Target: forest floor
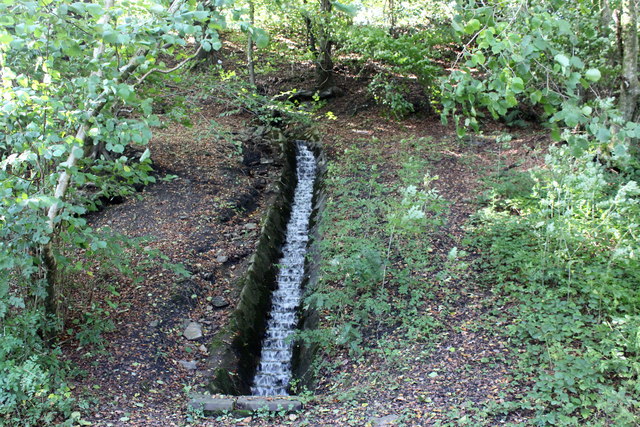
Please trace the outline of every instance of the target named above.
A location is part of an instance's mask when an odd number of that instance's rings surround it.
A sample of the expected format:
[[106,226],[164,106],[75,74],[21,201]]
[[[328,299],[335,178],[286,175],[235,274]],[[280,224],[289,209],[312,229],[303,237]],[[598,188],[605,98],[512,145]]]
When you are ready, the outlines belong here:
[[[77,294],[77,308],[69,317],[76,318],[90,306],[109,299],[115,308],[106,313],[116,328],[104,334],[104,347],[82,346],[70,337],[63,354],[83,371],[72,387],[94,402],[84,419],[98,426],[341,425],[478,425],[477,415],[494,402],[517,398],[518,388],[511,374],[515,350],[504,332],[509,321],[503,302],[470,261],[445,280],[440,274],[452,248],[466,249],[464,226],[476,210],[487,179],[538,164],[548,140],[531,130],[516,132],[510,142],[496,139],[504,130],[496,124],[486,138],[458,140],[452,127],[443,126],[428,106],[399,122],[387,117],[366,92],[367,77],[345,67],[338,76],[338,84],[347,94],[330,101],[316,110],[316,125],[330,162],[344,169],[355,159],[346,154],[353,145],[360,147],[360,157],[373,159],[381,166],[380,183],[393,183],[409,149],[414,151],[432,175],[440,176],[434,185],[448,204],[445,225],[430,237],[433,269],[419,273],[430,287],[430,297],[421,302],[422,315],[436,319],[427,339],[414,339],[389,331],[384,340],[396,343],[387,351],[370,352],[354,356],[346,351],[331,355],[320,371],[316,393],[299,413],[235,417],[228,415],[204,419],[186,408],[190,393],[201,389],[206,380],[206,342],[225,323],[239,297],[233,283],[255,247],[262,216],[273,194],[272,185],[279,174],[279,160],[265,137],[247,112],[225,115],[232,107],[205,95],[191,102],[190,127],[167,120],[165,128],[157,130],[150,146],[158,180],[138,195],[88,217],[93,228],[107,226],[130,237],[145,237],[144,247],[160,250],[174,263],[182,263],[191,275],[185,279],[157,262],[140,273],[138,281],[96,268],[77,280],[96,281],[92,292]],[[312,85],[312,64],[297,64],[259,78],[268,94]],[[511,414],[508,418],[495,413],[483,415],[486,424],[494,425],[525,420],[527,413]],[[202,325],[203,336],[189,341],[182,333],[190,320]],[[132,251],[133,264],[142,264],[145,251]],[[227,131],[224,137],[210,125],[213,119]],[[469,248],[468,261],[475,256]]]

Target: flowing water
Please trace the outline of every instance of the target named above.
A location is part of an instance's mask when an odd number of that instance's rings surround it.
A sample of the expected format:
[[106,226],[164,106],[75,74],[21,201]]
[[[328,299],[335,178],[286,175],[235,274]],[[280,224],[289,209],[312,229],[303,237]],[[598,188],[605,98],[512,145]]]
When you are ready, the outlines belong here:
[[286,395],[289,381],[291,377],[291,363],[293,344],[291,337],[297,325],[297,310],[300,303],[301,290],[308,239],[309,223],[312,207],[313,190],[316,172],[316,160],[313,154],[303,142],[297,142],[296,169],[297,181],[291,213],[287,227],[282,257],[278,263],[280,269],[277,278],[277,287],[272,296],[272,307],[262,347],[261,358],[251,391],[253,395],[267,396],[276,395]]

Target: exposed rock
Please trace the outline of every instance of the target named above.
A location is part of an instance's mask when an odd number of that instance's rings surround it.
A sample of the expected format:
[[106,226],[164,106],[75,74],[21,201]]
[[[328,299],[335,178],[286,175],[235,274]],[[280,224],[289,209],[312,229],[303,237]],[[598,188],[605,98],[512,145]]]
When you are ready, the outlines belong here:
[[216,308],[223,308],[229,305],[229,304],[224,298],[220,296],[215,296],[211,301],[211,305]]
[[208,350],[206,346],[203,344],[204,345],[200,345],[199,348],[198,348],[200,352],[204,354],[208,354]]
[[247,230],[254,230],[258,228],[258,225],[255,223],[248,223],[243,227]]
[[373,426],[387,426],[394,425],[394,422],[399,419],[399,416],[394,414],[393,414],[378,418],[375,418],[371,420]]
[[239,396],[235,405],[237,410],[249,410],[253,411],[266,408],[267,410],[272,412],[282,410],[296,411],[302,409],[302,403],[298,400],[294,398],[265,398],[250,396]]
[[150,327],[155,328],[159,326],[160,322],[159,320],[155,320],[149,323],[149,325]]
[[222,264],[228,261],[228,257],[224,255],[223,255],[216,257],[216,261],[219,263],[223,263]]
[[183,333],[183,335],[186,339],[191,340],[195,340],[201,338],[203,335],[202,331],[202,327],[199,323],[195,322],[190,322],[187,326]]
[[184,368],[188,370],[196,370],[197,368],[197,362],[195,361],[191,361],[179,360],[178,363]]
[[231,398],[216,398],[206,395],[197,394],[199,395],[194,395],[188,405],[197,410],[201,410],[205,412],[216,412],[231,411],[233,408],[235,399]]
[[[259,178],[255,180],[254,184],[254,188],[260,190],[265,188],[267,184],[267,180],[263,178]],[[265,174],[267,173],[262,173]]]

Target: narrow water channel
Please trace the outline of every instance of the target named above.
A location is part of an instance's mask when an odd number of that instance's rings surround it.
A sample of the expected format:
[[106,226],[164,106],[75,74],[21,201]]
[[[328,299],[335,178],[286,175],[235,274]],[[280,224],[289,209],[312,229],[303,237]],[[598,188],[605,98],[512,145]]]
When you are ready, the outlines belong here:
[[291,337],[298,323],[297,312],[301,296],[301,284],[304,276],[305,256],[307,249],[309,225],[317,163],[313,153],[303,142],[297,141],[296,167],[297,182],[289,221],[287,227],[283,255],[278,264],[277,288],[272,295],[272,306],[267,325],[266,334],[262,344],[261,359],[251,389],[252,394],[261,396],[288,395],[287,389],[291,376],[291,363],[293,344]]

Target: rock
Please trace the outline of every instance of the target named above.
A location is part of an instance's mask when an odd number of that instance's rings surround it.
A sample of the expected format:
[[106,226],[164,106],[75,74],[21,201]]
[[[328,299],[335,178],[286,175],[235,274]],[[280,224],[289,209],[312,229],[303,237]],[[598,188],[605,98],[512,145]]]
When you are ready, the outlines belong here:
[[292,411],[296,411],[302,409],[302,404],[299,400],[292,398],[265,398],[250,396],[239,396],[235,405],[237,410],[249,410],[253,411],[265,408],[269,411],[274,412],[282,409]]
[[201,338],[203,335],[202,331],[202,327],[199,323],[195,322],[190,322],[187,326],[183,333],[183,335],[186,339],[191,340],[195,340]]
[[258,228],[258,225],[255,223],[248,223],[243,227],[247,230],[254,230]]
[[220,296],[215,296],[211,301],[211,305],[216,308],[223,308],[229,305],[229,304],[224,298]]
[[199,348],[198,348],[200,352],[204,354],[208,354],[208,350],[206,346],[203,344],[204,345],[200,345]]
[[206,395],[196,394],[198,395],[194,395],[188,405],[197,410],[201,410],[205,412],[215,412],[232,411],[234,403],[234,398],[216,398]]
[[158,327],[160,323],[159,320],[155,320],[149,323],[150,328],[151,327],[154,328]]
[[188,370],[196,370],[197,368],[197,362],[195,361],[191,361],[179,360],[178,363],[184,368]]
[[260,164],[265,165],[269,165],[274,163],[274,160],[269,158],[261,158],[260,160]]
[[218,256],[216,259],[217,262],[222,264],[228,261],[228,257],[224,255],[220,255],[222,256]]
[[254,183],[254,188],[258,189],[259,190],[263,189],[266,187],[267,183],[266,179],[262,178],[258,178]]
[[386,426],[393,425],[395,421],[399,419],[399,416],[394,414],[393,414],[382,417],[372,419],[371,421],[373,426]]

